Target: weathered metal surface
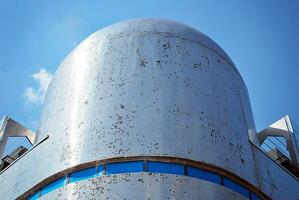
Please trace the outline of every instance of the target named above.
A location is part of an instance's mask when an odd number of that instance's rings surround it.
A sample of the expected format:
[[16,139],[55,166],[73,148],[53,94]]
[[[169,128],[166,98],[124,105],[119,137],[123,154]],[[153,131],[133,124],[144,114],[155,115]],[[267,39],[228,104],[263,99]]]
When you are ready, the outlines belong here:
[[[167,156],[183,158],[210,164],[226,170],[255,185],[269,190],[261,184],[260,178],[268,173],[263,166],[255,166],[252,149],[249,139],[254,143],[258,142],[246,87],[240,75],[231,61],[221,48],[205,35],[185,25],[167,20],[146,19],[127,21],[112,25],[95,33],[84,41],[63,61],[50,84],[46,97],[38,131],[37,142],[49,134],[49,138],[0,175],[0,186],[5,185],[5,189],[0,190],[0,196],[6,199],[14,199],[43,180],[63,170],[88,162],[112,158],[134,156]],[[48,199],[52,195],[60,199],[73,199],[86,193],[91,199],[93,195],[101,195],[96,191],[104,188],[104,196],[119,194],[123,196],[134,194],[143,195],[152,190],[155,195],[151,198],[162,199],[176,192],[179,198],[191,199],[206,187],[205,199],[219,199],[217,195],[222,194],[228,199],[234,198],[234,194],[220,191],[221,186],[213,187],[211,183],[197,182],[188,177],[178,178],[174,176],[162,175],[155,180],[150,176],[146,178],[147,184],[141,183],[135,175],[122,176],[102,177],[94,181],[105,179],[100,187],[95,187],[91,181],[81,183],[77,186],[68,186],[48,194]],[[289,174],[282,174],[281,180]],[[287,185],[294,182],[283,182]],[[259,177],[260,185],[256,181]]]
[[174,199],[203,200],[246,200],[247,198],[229,189],[219,185],[209,182],[188,177],[166,174],[158,174],[154,173],[150,174],[144,173],[137,173],[135,174],[125,174],[100,177],[86,180],[71,184],[52,192],[42,197],[41,200],[66,199],[88,200],[99,199],[109,199],[114,200],[125,199],[129,200],[134,199],[145,199],[149,200]]
[[182,24],[161,20],[134,20],[113,25],[94,34],[84,41],[66,58],[57,71],[51,83],[47,93],[42,117],[38,132],[38,136],[50,135],[51,141],[55,141],[54,145],[44,155],[52,159],[48,161],[57,163],[55,168],[70,166],[96,159],[102,159],[121,156],[146,155],[161,155],[182,157],[205,162],[220,166],[235,173],[250,182],[255,183],[252,157],[248,141],[247,128],[255,126],[246,122],[242,101],[249,101],[243,95],[247,93],[242,79],[231,62],[219,47],[206,36]]
[[[255,130],[245,84],[229,58],[211,39],[199,32],[182,24],[165,20],[148,19],[121,22],[98,31],[81,43],[62,63],[51,82],[46,96],[42,115],[37,133],[38,140],[50,134],[49,139],[36,149],[24,157],[22,162],[7,170],[0,179],[1,185],[9,179],[15,180],[6,185],[13,190],[0,191],[14,198],[26,191],[42,180],[69,167],[94,160],[116,157],[133,156],[175,156],[203,162],[223,168],[239,176],[252,184],[257,185],[251,149],[248,140],[248,132],[254,136]],[[18,165],[21,169],[17,170]]]
[[258,180],[259,188],[263,191],[270,197],[274,200],[286,199],[299,200],[299,182],[297,178],[293,176],[273,160],[265,153],[255,146],[253,146],[253,151],[254,155],[257,174]]

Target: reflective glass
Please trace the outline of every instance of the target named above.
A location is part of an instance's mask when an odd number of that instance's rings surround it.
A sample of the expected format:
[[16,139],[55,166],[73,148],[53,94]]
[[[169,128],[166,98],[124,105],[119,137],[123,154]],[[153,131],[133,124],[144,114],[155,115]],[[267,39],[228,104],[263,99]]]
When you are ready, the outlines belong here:
[[244,196],[249,198],[249,190],[243,186],[235,182],[230,179],[224,177],[224,186],[225,186],[231,189],[232,190],[237,192],[243,195]]
[[90,178],[95,177],[96,171],[96,167],[93,167],[89,168],[78,171],[71,173],[70,174],[70,178],[69,182],[71,183],[85,179],[86,179]]
[[128,173],[141,172],[143,171],[143,162],[141,161],[134,161],[130,162],[114,163],[111,163],[107,164],[106,174],[108,175],[111,174]]
[[196,168],[189,166],[187,168],[188,177],[189,176],[205,180],[219,184],[221,184],[221,177],[218,175],[212,172],[210,172]]
[[104,166],[103,165],[99,165],[98,167],[97,165],[96,176],[102,176],[104,173],[103,169],[104,171]]
[[165,173],[173,174],[184,175],[184,165],[172,163],[154,162],[149,161],[148,163],[147,161],[147,172]]
[[44,195],[60,187],[64,186],[66,179],[66,177],[62,177],[51,183],[42,188],[41,193],[41,195]]

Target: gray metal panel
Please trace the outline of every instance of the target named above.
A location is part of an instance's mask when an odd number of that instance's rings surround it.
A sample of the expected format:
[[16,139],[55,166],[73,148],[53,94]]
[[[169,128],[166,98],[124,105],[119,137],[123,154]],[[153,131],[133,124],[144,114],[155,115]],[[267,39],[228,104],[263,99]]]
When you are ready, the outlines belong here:
[[265,153],[260,150],[257,147],[253,146],[255,162],[256,166],[258,180],[259,184],[259,188],[266,194],[274,200],[283,200],[281,199],[298,200],[299,198],[299,183],[298,179],[293,176],[285,170]]
[[144,199],[148,200],[175,199],[184,200],[182,199],[191,200],[246,200],[247,198],[229,189],[219,185],[205,181],[187,177],[165,174],[156,174],[138,173],[136,174],[125,174],[100,177],[71,184],[57,190],[52,191],[41,198],[41,200],[60,200],[64,199],[67,200],[74,199],[81,200],[104,199],[113,199],[117,200],[122,199],[131,200],[140,200]]
[[49,140],[46,141],[29,152],[19,160],[12,165],[7,169],[0,174],[0,184],[2,187],[0,190],[0,194],[1,200],[10,200],[15,199],[26,191],[45,178],[44,175],[52,174],[56,173],[57,167],[50,167],[56,165],[47,166],[41,161],[41,157],[42,153],[45,149],[45,148],[49,148],[48,144]]

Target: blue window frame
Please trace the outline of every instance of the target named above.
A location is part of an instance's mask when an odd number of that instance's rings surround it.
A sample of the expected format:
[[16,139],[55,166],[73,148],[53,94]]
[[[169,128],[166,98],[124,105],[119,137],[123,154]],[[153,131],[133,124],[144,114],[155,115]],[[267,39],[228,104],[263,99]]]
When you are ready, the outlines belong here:
[[40,196],[40,191],[38,191],[36,192],[27,199],[28,200],[35,200],[39,198]]
[[66,176],[62,177],[49,184],[42,188],[41,193],[41,195],[44,195],[60,187],[64,186],[64,185],[66,181]]
[[254,200],[261,200],[261,198],[254,193],[252,191],[251,195],[251,199]]
[[147,172],[164,173],[173,174],[184,175],[184,165],[172,163],[154,162],[150,161],[148,162],[147,163]]
[[215,173],[203,170],[189,166],[188,165],[187,170],[188,176],[205,180],[219,184],[221,184],[221,179],[220,175],[216,174]]
[[104,166],[102,165],[98,165],[100,166],[97,166],[96,172],[96,176],[102,176],[104,173]]
[[232,190],[237,192],[243,195],[244,196],[249,198],[250,197],[249,194],[249,190],[243,186],[237,183],[230,179],[224,177],[224,186],[225,186],[231,189]]
[[96,173],[96,167],[92,167],[90,168],[89,168],[78,171],[71,173],[70,172],[70,176],[69,183],[71,183],[82,180],[90,178],[95,177]]
[[112,174],[127,173],[142,172],[143,170],[143,162],[141,161],[134,161],[130,162],[114,163],[111,163],[107,164],[106,173],[107,175]]

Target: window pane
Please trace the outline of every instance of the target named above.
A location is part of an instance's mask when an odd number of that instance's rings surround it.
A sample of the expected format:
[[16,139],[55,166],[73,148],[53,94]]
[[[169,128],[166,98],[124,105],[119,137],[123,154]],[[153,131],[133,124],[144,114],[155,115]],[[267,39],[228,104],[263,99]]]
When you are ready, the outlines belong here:
[[261,200],[261,198],[254,193],[253,192],[251,193],[252,199],[253,200]]
[[96,167],[93,167],[89,168],[78,171],[71,173],[70,174],[70,180],[69,182],[71,183],[85,179],[86,179],[90,178],[95,177],[96,171]]
[[41,194],[44,195],[58,188],[63,186],[65,183],[66,177],[62,177],[42,188]]
[[143,171],[143,162],[141,161],[135,161],[133,162],[129,162],[117,163],[113,163],[107,164],[106,174],[108,175],[111,174],[128,173],[141,172]]
[[147,172],[165,173],[173,174],[184,175],[184,165],[172,163],[155,162],[149,161],[151,162],[147,162]]
[[104,171],[104,169],[103,165],[98,165],[100,166],[97,166],[96,176],[102,176],[104,173],[103,169]]
[[232,190],[237,192],[249,198],[249,193],[248,189],[243,186],[242,186],[235,182],[230,179],[224,177],[224,186],[225,186],[231,189]]
[[221,184],[221,177],[218,175],[212,172],[210,172],[196,168],[188,166],[187,168],[188,176],[189,176],[205,180],[219,184]]
[[30,196],[27,200],[34,200],[38,199],[40,195],[40,191],[37,191],[37,192]]

